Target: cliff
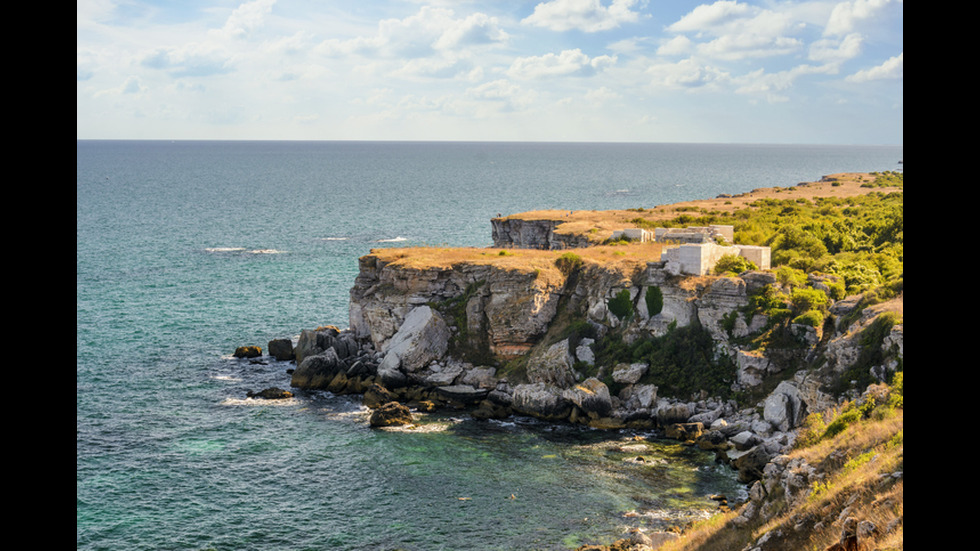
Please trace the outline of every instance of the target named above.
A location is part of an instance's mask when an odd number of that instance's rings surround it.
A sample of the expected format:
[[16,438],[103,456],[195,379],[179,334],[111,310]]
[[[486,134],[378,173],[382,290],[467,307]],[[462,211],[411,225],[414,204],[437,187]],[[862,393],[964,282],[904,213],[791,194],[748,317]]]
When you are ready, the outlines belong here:
[[[868,389],[881,387],[903,369],[902,293],[884,302],[872,294],[840,296],[840,278],[820,273],[790,282],[772,270],[750,270],[722,275],[682,275],[669,268],[660,243],[599,244],[631,215],[637,225],[637,211],[582,212],[493,219],[494,248],[410,248],[373,250],[359,260],[359,273],[350,292],[350,329],[325,328],[303,331],[297,344],[293,388],[365,393],[365,402],[378,405],[396,400],[423,411],[438,407],[466,408],[473,416],[500,418],[518,414],[603,428],[654,428],[717,453],[754,491],[733,522],[758,527],[777,515],[769,500],[777,488],[803,484],[783,492],[802,500],[822,478],[805,460],[787,460],[808,420],[837,412],[847,403],[868,403]],[[828,180],[810,193],[842,193]],[[811,322],[818,310],[820,323]]]

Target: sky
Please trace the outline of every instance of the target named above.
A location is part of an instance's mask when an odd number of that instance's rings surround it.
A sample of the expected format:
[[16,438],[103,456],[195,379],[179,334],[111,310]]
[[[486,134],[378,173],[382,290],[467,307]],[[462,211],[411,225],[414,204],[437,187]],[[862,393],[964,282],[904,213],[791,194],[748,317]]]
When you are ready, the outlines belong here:
[[903,145],[903,0],[455,0],[77,0],[76,139],[543,141]]

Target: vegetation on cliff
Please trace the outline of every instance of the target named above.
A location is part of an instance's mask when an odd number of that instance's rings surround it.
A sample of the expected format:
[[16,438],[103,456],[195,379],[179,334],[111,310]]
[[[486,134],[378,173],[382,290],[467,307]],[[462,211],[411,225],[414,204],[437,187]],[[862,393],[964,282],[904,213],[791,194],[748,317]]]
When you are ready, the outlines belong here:
[[[773,269],[763,274],[739,257],[724,258],[715,274],[697,277],[649,276],[648,263],[660,260],[662,244],[621,241],[572,250],[416,248],[371,251],[379,263],[399,266],[407,279],[438,280],[447,271],[466,270],[468,279],[460,277],[431,303],[456,329],[450,347],[454,355],[481,365],[494,365],[511,384],[522,384],[532,352],[547,350],[566,340],[576,377],[598,378],[615,398],[622,386],[610,373],[623,364],[645,363],[645,371],[632,384],[655,386],[660,397],[691,402],[717,396],[745,411],[759,410],[776,385],[805,382],[818,405],[797,432],[795,450],[768,464],[766,473],[753,487],[752,501],[702,523],[665,549],[826,549],[860,534],[881,549],[902,549],[903,367],[900,354],[894,353],[894,328],[902,323],[903,265],[903,176],[899,172],[826,179],[822,182],[679,205],[605,213],[560,213],[567,221],[555,231],[579,231],[594,237],[619,227],[732,225],[736,243],[770,246]],[[547,319],[517,340],[492,343],[483,338],[489,318],[479,307],[540,300],[552,305]],[[732,385],[743,374],[740,354],[763,359],[761,381]],[[495,301],[480,302],[479,295],[495,286],[478,284],[491,271],[521,274],[496,281]],[[507,309],[493,321],[504,328],[521,317]],[[571,354],[588,339],[594,362]],[[520,357],[501,358],[490,344],[521,351]],[[703,301],[691,317],[683,305]]]
[[746,521],[744,511],[735,510],[724,512],[691,528],[684,537],[662,546],[659,551],[724,551],[747,548],[815,550],[836,549],[903,550],[904,392],[901,371],[890,385],[873,385],[859,400],[846,402],[838,408],[810,415],[802,428],[795,449],[782,460],[784,465],[805,465],[813,468],[804,476],[790,468],[759,483],[759,490],[765,493],[765,514]]

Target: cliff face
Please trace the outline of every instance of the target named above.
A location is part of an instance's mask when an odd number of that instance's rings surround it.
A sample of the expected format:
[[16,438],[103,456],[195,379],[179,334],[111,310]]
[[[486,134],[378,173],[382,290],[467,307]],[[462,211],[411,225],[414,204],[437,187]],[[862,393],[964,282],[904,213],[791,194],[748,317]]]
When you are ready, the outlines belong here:
[[452,312],[452,319],[448,319],[455,333],[469,340],[465,344],[478,347],[484,342],[491,354],[503,357],[524,354],[544,332],[554,316],[564,281],[557,269],[545,274],[490,265],[458,264],[454,266],[405,267],[382,254],[372,253],[360,259],[360,272],[351,291],[350,326],[358,338],[370,340],[378,350],[384,352],[409,313],[416,307],[430,305]]
[[[513,359],[523,359],[525,368],[517,377],[510,373],[510,384],[541,383],[564,390],[588,379],[582,365],[593,367],[595,339],[569,339],[569,326],[586,322],[596,338],[615,332],[627,343],[668,335],[672,328],[698,326],[710,334],[714,356],[731,362],[735,369],[733,389],[758,393],[795,373],[791,391],[784,388],[779,392],[791,398],[788,424],[783,410],[775,423],[786,431],[800,421],[799,412],[825,409],[837,399],[826,391],[829,382],[853,365],[866,347],[859,334],[876,316],[872,309],[849,328],[823,334],[826,329],[789,324],[786,337],[762,350],[745,345],[752,337],[767,329],[770,319],[749,307],[753,293],[779,284],[770,272],[746,272],[737,277],[680,277],[666,272],[660,262],[607,262],[583,261],[572,269],[559,269],[558,253],[537,257],[537,263],[509,264],[492,255],[447,263],[429,262],[421,264],[406,261],[413,253],[379,249],[360,259],[360,272],[351,291],[350,328],[357,340],[368,341],[380,355],[386,354],[411,312],[426,305],[449,329],[442,337],[449,342],[434,347],[446,352],[430,361],[447,364],[463,362],[500,366]],[[876,366],[880,376],[902,357],[901,324],[884,343],[891,366]],[[846,316],[856,304],[842,300],[832,311],[839,318]],[[596,377],[609,376],[616,366],[608,365],[590,370]]]
[[431,305],[446,319],[463,345],[471,349],[481,348],[499,361],[527,354],[544,336],[555,320],[563,299],[588,312],[590,320],[602,324],[616,324],[619,320],[608,312],[607,301],[618,292],[627,288],[635,298],[645,266],[641,263],[609,266],[589,264],[573,277],[558,268],[552,255],[543,261],[521,266],[511,266],[490,261],[466,261],[445,265],[406,265],[392,251],[375,251],[360,259],[359,274],[351,291],[350,326],[357,338],[369,340],[383,353],[409,313],[421,305]]
[[577,234],[556,232],[556,228],[561,224],[560,220],[547,219],[495,218],[491,220],[493,242],[495,247],[551,250],[586,247],[594,244],[585,237]]

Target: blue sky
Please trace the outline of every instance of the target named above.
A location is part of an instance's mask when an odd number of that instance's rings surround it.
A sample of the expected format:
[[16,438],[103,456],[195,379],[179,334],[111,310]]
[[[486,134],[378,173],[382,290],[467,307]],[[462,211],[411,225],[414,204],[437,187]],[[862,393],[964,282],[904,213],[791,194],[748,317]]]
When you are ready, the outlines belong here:
[[903,144],[903,4],[902,0],[720,1],[606,0],[77,0],[77,139],[442,140],[881,144]]

